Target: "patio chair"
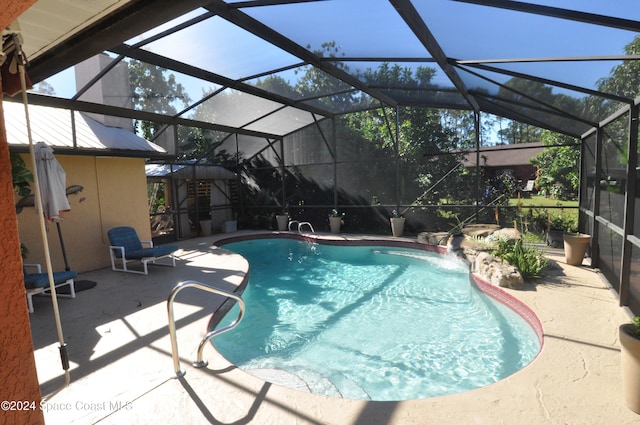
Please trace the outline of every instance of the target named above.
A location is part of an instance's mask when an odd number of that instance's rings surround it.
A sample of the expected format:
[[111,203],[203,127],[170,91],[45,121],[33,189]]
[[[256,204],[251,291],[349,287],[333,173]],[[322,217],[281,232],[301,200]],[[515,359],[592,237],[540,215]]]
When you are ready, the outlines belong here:
[[[151,262],[155,264],[156,260],[169,257],[172,261],[172,267],[175,267],[175,258],[174,253],[179,247],[169,245],[154,247],[152,241],[141,241],[138,236],[134,228],[126,226],[122,226],[111,229],[107,233],[111,244],[109,248],[112,266],[112,270],[126,272],[142,274],[148,275],[147,263]],[[143,266],[143,271],[133,270],[127,268],[127,263],[131,261],[140,261]],[[143,243],[149,246],[143,248]],[[167,264],[158,264],[161,265],[169,265]],[[117,266],[118,262],[121,266]]]
[[535,180],[528,180],[526,184],[520,191],[521,194],[524,195],[528,196],[534,193],[535,187]]
[[[30,313],[34,312],[32,296],[36,295],[51,295],[48,273],[42,273],[41,264],[23,264],[24,278],[28,308]],[[56,297],[69,298],[76,298],[74,280],[77,276],[77,272],[73,271],[53,272],[53,278],[56,289],[66,285],[69,285],[69,294],[61,294],[56,292]],[[36,273],[27,273],[27,268],[36,268]]]

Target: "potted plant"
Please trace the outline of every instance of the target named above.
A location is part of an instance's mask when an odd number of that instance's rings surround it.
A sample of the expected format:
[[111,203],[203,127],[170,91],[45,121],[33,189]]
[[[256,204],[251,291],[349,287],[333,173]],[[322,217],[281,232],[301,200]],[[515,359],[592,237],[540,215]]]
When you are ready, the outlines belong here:
[[555,215],[553,216],[549,215],[547,221],[547,244],[552,247],[559,248],[563,246],[563,235],[566,233],[575,233],[577,230],[577,224],[575,218],[570,217],[566,217],[563,215]]
[[621,348],[621,361],[623,393],[626,405],[633,411],[640,414],[640,316],[635,316],[630,323],[623,324],[619,328],[619,336]]
[[577,233],[564,233],[563,236],[565,258],[568,265],[581,265],[585,255],[588,246],[590,242],[591,236],[587,234]]
[[277,227],[279,231],[284,231],[288,229],[289,217],[287,210],[283,210],[283,211],[276,215]]
[[398,237],[402,236],[405,222],[405,219],[401,213],[400,214],[395,208],[392,212],[392,216],[390,219],[393,237]]
[[329,219],[330,229],[332,233],[338,233],[340,232],[341,224],[343,223],[343,219],[345,215],[345,213],[339,213],[336,209],[332,209],[331,213],[329,215]]

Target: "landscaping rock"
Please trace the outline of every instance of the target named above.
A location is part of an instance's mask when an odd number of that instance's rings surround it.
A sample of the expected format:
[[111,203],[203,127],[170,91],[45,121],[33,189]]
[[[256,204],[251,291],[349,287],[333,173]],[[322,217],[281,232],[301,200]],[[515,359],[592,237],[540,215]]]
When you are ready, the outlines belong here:
[[447,245],[449,240],[449,234],[446,232],[420,232],[417,237],[418,242],[427,243],[437,245]]
[[522,276],[516,268],[485,252],[481,252],[476,255],[475,260],[472,264],[472,271],[476,273],[486,280],[497,286],[515,289],[521,288],[524,284]]
[[495,231],[490,235],[491,238],[496,239],[519,240],[522,238],[522,237],[519,231],[513,228],[503,228]]
[[462,233],[469,236],[476,237],[486,237],[492,234],[496,231],[500,229],[500,226],[495,224],[471,224],[467,225],[464,225],[462,229]]
[[474,229],[469,229],[469,238],[466,234],[450,236],[447,232],[423,232],[418,235],[418,242],[447,246],[447,251],[456,255],[470,265],[470,270],[485,280],[497,286],[515,289],[523,287],[524,280],[521,274],[515,267],[492,255],[488,252],[489,246],[474,238],[483,233],[508,239],[520,239],[522,235],[515,229],[511,228],[495,229],[496,225],[473,225]]
[[451,236],[448,240],[447,246],[449,252],[454,252],[459,253],[459,256],[464,256],[472,262],[472,260],[468,257],[473,256],[478,252],[486,251],[490,248],[485,244],[477,240],[471,239],[463,235],[456,236]]
[[[524,280],[521,274],[515,267],[488,253],[488,246],[466,236],[461,235],[450,237],[447,245],[448,251],[455,254],[469,264],[471,270],[482,278],[495,285],[515,289],[521,288],[524,284]],[[504,229],[504,234],[510,237],[519,238],[519,233],[513,229]]]

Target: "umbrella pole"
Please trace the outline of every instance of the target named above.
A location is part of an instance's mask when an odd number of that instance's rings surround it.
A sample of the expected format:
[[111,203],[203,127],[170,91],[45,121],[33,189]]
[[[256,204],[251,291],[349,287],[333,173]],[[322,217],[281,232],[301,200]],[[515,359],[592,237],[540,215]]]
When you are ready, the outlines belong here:
[[69,268],[66,252],[63,238],[61,230],[61,226],[59,221],[56,221],[57,230],[59,237],[60,244],[64,262],[65,266],[65,271],[70,271],[70,266]]
[[[42,201],[37,172],[33,172],[35,189],[36,191],[35,196],[36,202],[40,209],[38,214],[45,259],[51,294],[57,333],[60,346],[59,347],[62,365],[65,375],[65,382],[61,387],[51,394],[43,399],[45,402],[70,384],[69,361],[67,350],[67,346],[64,340],[57,300],[55,284],[53,278],[53,273],[42,205]],[[28,111],[28,102],[26,88],[26,83],[23,52],[15,34],[14,36],[14,44],[15,42],[22,92],[22,99],[24,105],[30,155],[32,160],[33,170],[37,170]]]

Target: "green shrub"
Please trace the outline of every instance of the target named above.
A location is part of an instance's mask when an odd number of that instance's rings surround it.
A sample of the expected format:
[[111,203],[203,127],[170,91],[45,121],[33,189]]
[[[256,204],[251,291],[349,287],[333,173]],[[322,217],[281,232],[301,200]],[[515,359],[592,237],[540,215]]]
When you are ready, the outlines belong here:
[[632,323],[633,329],[633,336],[638,339],[640,339],[640,316],[635,316],[632,320],[631,325]]
[[572,233],[577,232],[578,224],[576,218],[568,216],[562,215],[553,215],[551,217],[549,226],[550,230],[561,230],[565,232]]
[[524,279],[540,278],[544,269],[549,265],[542,251],[535,247],[524,245],[521,240],[497,239],[493,254],[499,258],[507,262],[518,270]]
[[576,232],[578,227],[578,217],[577,210],[550,210],[546,208],[541,209],[537,208],[527,208],[521,220],[527,220],[529,230],[538,233],[543,234],[550,230],[559,230],[571,233]]

